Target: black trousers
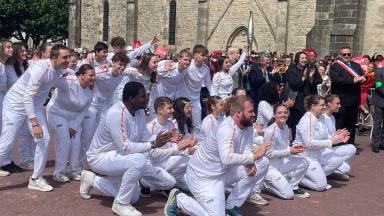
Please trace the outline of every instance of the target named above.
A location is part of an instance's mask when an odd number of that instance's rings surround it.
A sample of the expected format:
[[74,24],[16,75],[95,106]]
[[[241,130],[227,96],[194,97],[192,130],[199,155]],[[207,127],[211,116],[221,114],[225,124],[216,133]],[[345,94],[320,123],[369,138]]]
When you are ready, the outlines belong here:
[[347,143],[355,145],[355,135],[356,125],[358,117],[358,106],[357,104],[353,106],[345,106],[340,108],[339,112],[334,115],[336,120],[336,129],[341,129],[346,128],[350,133],[350,138]]
[[375,110],[373,114],[373,125],[372,138],[373,142],[372,143],[372,147],[375,148],[384,147],[384,128],[383,124],[384,118],[384,107],[381,107],[375,106]]

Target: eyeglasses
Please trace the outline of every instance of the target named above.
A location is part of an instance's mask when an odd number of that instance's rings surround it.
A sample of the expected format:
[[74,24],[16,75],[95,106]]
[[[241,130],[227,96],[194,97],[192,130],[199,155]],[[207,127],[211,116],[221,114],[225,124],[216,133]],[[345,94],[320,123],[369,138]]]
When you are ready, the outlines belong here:
[[343,53],[340,55],[345,56],[351,56],[351,53]]

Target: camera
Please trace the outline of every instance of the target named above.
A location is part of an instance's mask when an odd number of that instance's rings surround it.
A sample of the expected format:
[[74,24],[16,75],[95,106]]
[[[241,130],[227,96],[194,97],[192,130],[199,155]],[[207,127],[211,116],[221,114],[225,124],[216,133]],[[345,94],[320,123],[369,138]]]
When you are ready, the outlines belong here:
[[306,67],[307,71],[310,71],[315,68],[315,64],[311,62],[310,62],[306,64]]

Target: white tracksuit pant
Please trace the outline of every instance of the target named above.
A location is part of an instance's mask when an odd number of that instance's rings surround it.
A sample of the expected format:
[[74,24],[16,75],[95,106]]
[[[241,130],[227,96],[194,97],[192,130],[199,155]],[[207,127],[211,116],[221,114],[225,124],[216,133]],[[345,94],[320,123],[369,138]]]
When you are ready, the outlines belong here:
[[173,188],[174,187],[176,183],[176,179],[164,169],[160,167],[156,167],[152,165],[148,160],[145,164],[147,165],[143,168],[143,172],[141,180],[140,180],[143,185],[148,188],[152,188],[158,190],[169,190]]
[[19,148],[20,162],[22,162],[33,161],[36,147],[36,144],[30,131],[27,124],[24,124],[21,129],[19,139]]
[[[305,175],[309,164],[307,160],[303,157],[295,155],[289,155],[282,158],[274,159],[270,159],[270,166],[267,173],[264,184],[267,189],[277,196],[283,199],[292,199],[294,195],[293,190],[298,189],[298,185]],[[293,171],[293,175],[289,183],[284,175]]]
[[[27,118],[25,114],[16,113],[11,111],[11,108],[8,107],[7,103],[4,103],[3,111],[2,132],[0,139],[0,163],[3,163],[4,160],[7,159],[7,155],[11,155],[16,140],[20,131],[24,124],[26,124]],[[50,137],[44,116],[41,110],[36,112],[36,117],[39,123],[43,130],[43,138],[34,138],[36,145],[35,155],[34,160],[34,170],[31,178],[37,178],[43,175],[43,173],[46,163],[49,149]],[[28,125],[30,130],[32,130],[32,124],[28,121]]]
[[189,191],[185,181],[185,175],[187,167],[189,160],[189,156],[183,154],[179,154],[179,155],[170,156],[169,158],[160,162],[152,162],[153,167],[158,167],[162,168],[166,171],[175,179],[176,183],[176,187],[181,189],[185,191]]
[[260,193],[261,191],[261,186],[263,183],[268,171],[269,165],[270,163],[268,158],[267,157],[263,157],[255,161],[256,169],[257,169],[255,177],[256,178],[256,182],[253,193]]
[[145,155],[140,153],[130,154],[123,155],[116,151],[111,151],[99,155],[99,160],[95,163],[90,165],[91,169],[95,172],[104,176],[96,176],[94,183],[94,187],[108,196],[115,197],[115,200],[123,204],[131,204],[136,202],[139,198],[139,193],[138,180],[142,177],[144,170],[146,166],[146,159]]
[[[217,177],[213,179],[208,179],[199,177],[189,168],[187,168],[186,176],[186,180],[188,187],[195,198],[196,201],[184,194],[177,196],[177,201],[178,207],[186,213],[190,215],[203,216],[207,215],[224,216],[225,214],[225,209],[230,209],[236,206],[240,207],[251,194],[257,179],[256,176],[251,177],[246,174],[245,166],[239,165],[241,166],[235,166],[231,168],[222,176]],[[226,201],[225,199],[225,187],[229,186],[235,184],[235,186]]]
[[[55,167],[53,175],[57,175],[60,173],[64,173],[68,171],[79,171],[80,169],[79,157],[81,145],[80,144],[80,140],[81,128],[73,128],[77,131],[74,138],[70,138],[69,132],[69,128],[71,128],[69,124],[69,120],[58,115],[48,112],[48,122],[52,131],[54,132],[56,141],[55,156]],[[69,161],[69,166],[67,171],[67,161]]]
[[354,145],[350,144],[346,144],[344,145],[336,146],[332,147],[332,150],[337,154],[343,157],[343,163],[339,166],[335,172],[338,172],[343,174],[347,174],[350,172],[351,168],[349,164],[347,162],[354,156],[356,152],[356,148]]
[[316,157],[311,157],[311,154],[306,157],[309,163],[309,166],[307,170],[306,174],[301,183],[308,188],[317,191],[324,191],[327,185],[327,181],[326,177],[332,173],[341,166],[343,162],[343,158],[339,155],[335,153],[332,149],[327,148],[321,152],[321,154],[314,156]]
[[102,117],[107,111],[107,108],[99,109],[92,106],[90,106],[82,124],[82,132],[80,138],[81,145],[80,154],[80,163],[83,167],[84,166],[86,161],[86,153],[91,143],[93,136]]

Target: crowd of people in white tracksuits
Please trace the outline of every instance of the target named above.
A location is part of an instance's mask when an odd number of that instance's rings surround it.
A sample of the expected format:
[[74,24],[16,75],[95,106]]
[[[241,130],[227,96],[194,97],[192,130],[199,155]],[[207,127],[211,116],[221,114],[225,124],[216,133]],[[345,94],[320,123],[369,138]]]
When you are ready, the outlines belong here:
[[[254,111],[254,103],[241,88],[234,89],[232,76],[240,69],[247,55],[244,51],[237,63],[223,60],[221,70],[212,77],[206,62],[208,51],[204,45],[195,45],[192,50],[186,49],[179,51],[177,61],[167,60],[159,61],[158,56],[148,51],[157,40],[156,38],[129,53],[124,50],[125,42],[121,37],[111,39],[112,52],[108,52],[108,45],[98,41],[93,52],[82,61],[78,61],[73,51],[63,45],[46,45],[39,59],[30,61],[26,67],[25,47],[6,40],[0,44],[0,100],[1,108],[0,165],[4,167],[15,166],[12,151],[18,142],[20,153],[20,168],[34,171],[29,180],[28,189],[52,192],[53,188],[43,177],[51,141],[55,144],[55,164],[52,180],[64,183],[73,180],[80,180],[80,197],[90,200],[92,188],[114,198],[112,211],[119,215],[143,215],[132,206],[142,197],[149,197],[155,190],[168,197],[164,210],[165,215],[176,215],[179,211],[189,215],[241,215],[240,208],[246,200],[262,205],[268,203],[260,195],[263,188],[282,199],[309,198],[310,194],[300,187],[318,191],[325,191],[333,187],[326,182],[329,175],[346,180],[351,167],[348,163],[357,150],[354,145],[346,144],[350,134],[346,129],[336,130],[334,114],[340,107],[340,97],[331,94],[324,97],[317,95],[309,95],[304,102],[307,111],[296,126],[296,136],[291,138],[287,122],[290,108],[284,103],[271,104],[262,100],[258,105],[258,111]],[[207,114],[203,120],[200,93],[202,87],[206,87],[210,95],[207,102]],[[3,169],[0,176],[6,176],[10,173]],[[44,107],[51,92],[50,101]]]

